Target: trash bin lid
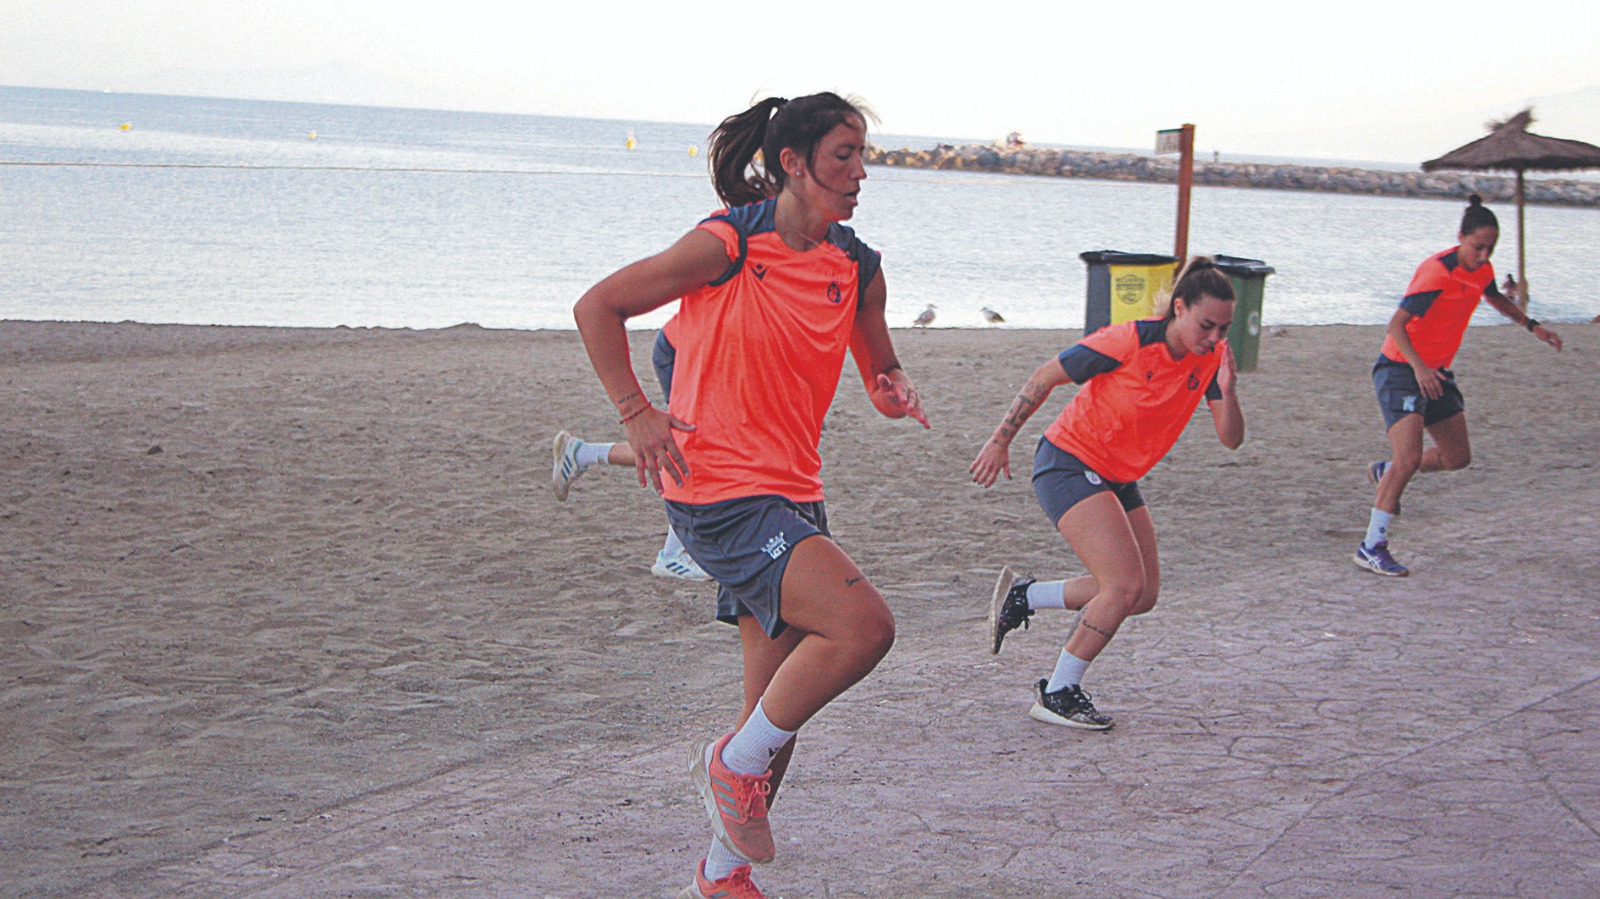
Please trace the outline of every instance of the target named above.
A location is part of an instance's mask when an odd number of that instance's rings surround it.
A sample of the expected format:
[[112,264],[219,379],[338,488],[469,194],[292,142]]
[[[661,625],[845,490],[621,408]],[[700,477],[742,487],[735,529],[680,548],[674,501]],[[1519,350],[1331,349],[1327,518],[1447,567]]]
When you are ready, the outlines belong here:
[[1267,265],[1261,260],[1217,254],[1212,257],[1216,267],[1230,275],[1243,276],[1264,276],[1275,272],[1274,268]]
[[1177,257],[1168,255],[1141,253],[1129,253],[1113,250],[1086,251],[1080,254],[1080,259],[1089,264],[1124,265],[1159,265],[1177,262]]

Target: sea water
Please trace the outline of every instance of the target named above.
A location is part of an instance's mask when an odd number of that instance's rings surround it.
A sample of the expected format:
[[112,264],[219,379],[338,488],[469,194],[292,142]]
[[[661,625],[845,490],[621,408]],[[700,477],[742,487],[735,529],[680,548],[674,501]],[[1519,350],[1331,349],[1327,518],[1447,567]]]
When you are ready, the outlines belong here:
[[[0,87],[0,318],[238,325],[441,327],[467,322],[498,328],[572,328],[571,306],[586,288],[616,268],[664,248],[718,205],[706,171],[706,125],[246,101]],[[901,169],[871,166],[852,227],[884,256],[890,326],[905,327],[929,303],[937,307],[936,326],[979,327],[985,305],[1003,313],[1009,326],[1078,328],[1084,321],[1086,268],[1078,254],[1093,250],[1171,253],[1177,191],[1170,185]],[[1202,187],[1193,192],[1189,250],[1262,259],[1277,270],[1265,282],[1265,325],[1387,322],[1418,262],[1452,244],[1464,202]],[[1528,265],[1536,315],[1551,321],[1589,320],[1600,308],[1600,209],[1528,208]],[[1503,236],[1496,261],[1501,272],[1515,269],[1514,209],[1500,206]],[[882,146],[919,148],[959,139],[878,135]],[[659,325],[671,308],[635,320],[642,327]],[[1476,322],[1499,318],[1485,306]]]

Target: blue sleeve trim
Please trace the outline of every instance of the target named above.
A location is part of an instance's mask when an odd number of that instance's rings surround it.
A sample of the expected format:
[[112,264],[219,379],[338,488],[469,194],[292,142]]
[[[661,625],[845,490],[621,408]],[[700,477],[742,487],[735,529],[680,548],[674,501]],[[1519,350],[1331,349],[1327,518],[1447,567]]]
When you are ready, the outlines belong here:
[[1443,290],[1434,290],[1409,295],[1404,298],[1399,305],[1403,309],[1415,316],[1422,316],[1426,314],[1435,300],[1442,294]]
[[1164,341],[1170,320],[1164,318],[1157,320],[1139,319],[1134,323],[1139,339],[1139,346],[1143,347]]
[[1066,374],[1076,383],[1081,384],[1098,375],[1113,371],[1122,366],[1121,361],[1080,344],[1077,344],[1063,351],[1057,358]]
[[1216,372],[1213,376],[1205,391],[1205,399],[1209,402],[1221,401],[1222,397],[1222,393],[1219,384],[1219,378],[1220,372]]

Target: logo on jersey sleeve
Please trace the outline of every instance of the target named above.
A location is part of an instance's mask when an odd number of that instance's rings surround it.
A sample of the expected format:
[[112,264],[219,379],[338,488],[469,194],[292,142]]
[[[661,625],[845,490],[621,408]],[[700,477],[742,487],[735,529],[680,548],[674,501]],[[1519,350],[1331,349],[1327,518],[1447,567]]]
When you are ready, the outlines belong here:
[[768,267],[766,265],[757,263],[753,267],[753,272],[758,280],[764,281],[764,278],[768,271]]

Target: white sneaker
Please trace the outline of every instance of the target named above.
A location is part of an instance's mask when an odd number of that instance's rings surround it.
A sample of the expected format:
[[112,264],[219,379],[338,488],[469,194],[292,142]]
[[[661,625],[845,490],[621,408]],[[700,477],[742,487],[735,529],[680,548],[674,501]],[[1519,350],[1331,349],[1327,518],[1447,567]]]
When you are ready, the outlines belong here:
[[685,550],[669,556],[664,552],[659,552],[651,569],[652,573],[658,576],[671,577],[693,581],[708,581],[712,578],[698,565]]
[[577,461],[577,450],[584,445],[584,441],[563,430],[555,436],[552,448],[553,461],[552,474],[552,485],[556,498],[560,501],[566,501],[572,483],[586,471],[586,467],[580,466]]

